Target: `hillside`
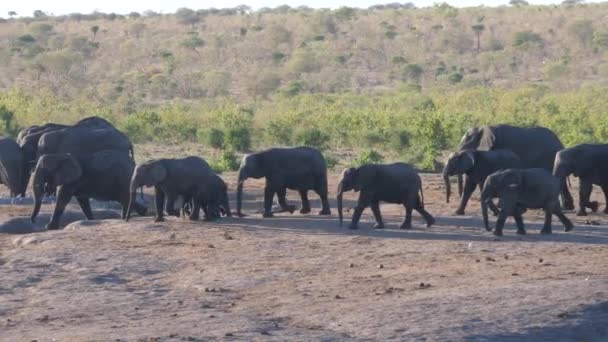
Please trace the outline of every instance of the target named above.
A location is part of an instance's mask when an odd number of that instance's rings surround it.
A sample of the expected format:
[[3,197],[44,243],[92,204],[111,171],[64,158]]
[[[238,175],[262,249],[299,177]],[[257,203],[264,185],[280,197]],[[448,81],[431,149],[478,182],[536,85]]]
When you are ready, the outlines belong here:
[[[457,9],[444,4],[418,9],[405,5],[378,6],[368,9],[341,8],[336,10],[280,7],[252,12],[246,7],[221,10],[178,10],[175,14],[133,13],[127,16],[97,13],[53,17],[38,11],[35,17],[7,19],[0,21],[0,107],[5,107],[3,134],[13,135],[17,128],[45,121],[73,122],[86,115],[96,114],[112,120],[137,141],[198,141],[207,144],[209,127],[231,132],[250,140],[239,147],[302,143],[334,149],[378,146],[410,155],[407,159],[427,165],[437,152],[454,144],[469,125],[501,121],[525,125],[541,124],[556,130],[567,144],[589,141],[605,141],[608,130],[594,119],[603,116],[608,105],[602,100],[608,77],[608,4],[593,4]],[[419,144],[410,150],[412,140]]]

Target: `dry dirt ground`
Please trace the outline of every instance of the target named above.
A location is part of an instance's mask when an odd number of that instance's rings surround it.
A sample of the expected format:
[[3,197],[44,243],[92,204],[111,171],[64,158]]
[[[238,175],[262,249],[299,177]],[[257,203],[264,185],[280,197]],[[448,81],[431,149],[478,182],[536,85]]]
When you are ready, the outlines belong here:
[[[15,234],[39,229],[49,215],[41,217],[36,227],[27,223],[30,205],[0,206],[0,216],[13,234],[0,233],[0,341],[199,341],[218,340],[267,341],[303,340],[554,341],[608,341],[608,216],[598,213],[582,219],[569,212],[577,227],[569,233],[554,219],[554,235],[539,236],[541,216],[536,212],[526,213],[528,236],[515,236],[512,220],[499,240],[482,229],[476,196],[467,209],[468,216],[454,217],[457,199],[446,205],[439,175],[423,175],[427,207],[437,218],[437,225],[426,229],[417,215],[414,230],[398,230],[404,210],[395,204],[381,206],[388,228],[373,231],[371,213],[366,211],[359,231],[339,227],[336,216],[328,217],[285,213],[266,220],[256,213],[262,202],[262,181],[249,181],[246,185],[246,218],[223,219],[215,223],[193,222],[173,217],[166,223],[154,223],[150,217],[136,218],[127,223],[115,219],[73,222],[61,231]],[[68,221],[79,220],[78,207],[72,206]],[[350,193],[346,205],[354,206],[355,193]],[[332,174],[329,185],[334,189],[338,175]],[[106,210],[101,213],[102,217],[116,217]],[[290,199],[298,204],[296,194],[289,192]],[[234,175],[227,176],[228,182],[234,186]],[[53,207],[47,204],[44,209],[48,213]],[[318,200],[312,204],[318,210]]]

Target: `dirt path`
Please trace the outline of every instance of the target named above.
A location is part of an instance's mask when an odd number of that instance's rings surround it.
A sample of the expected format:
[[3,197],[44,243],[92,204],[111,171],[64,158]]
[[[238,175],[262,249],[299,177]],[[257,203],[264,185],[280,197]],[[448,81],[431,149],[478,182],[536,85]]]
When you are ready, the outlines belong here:
[[[20,235],[0,234],[0,341],[86,341],[345,340],[595,341],[608,340],[608,216],[596,215],[581,219],[568,214],[578,224],[574,232],[564,233],[556,219],[553,236],[538,236],[540,217],[535,211],[526,215],[528,236],[516,236],[511,221],[500,240],[483,230],[475,197],[466,212],[472,216],[453,217],[457,199],[446,206],[439,176],[424,175],[428,210],[437,217],[438,225],[426,229],[416,215],[413,230],[397,230],[403,214],[399,205],[381,206],[388,228],[384,230],[371,230],[371,214],[366,212],[360,229],[354,232],[338,226],[336,217],[281,214],[272,219],[263,219],[255,213],[262,203],[261,181],[246,184],[246,218],[224,219],[216,223],[192,222],[174,218],[165,223],[153,223],[151,218],[137,218],[128,224],[119,220],[77,221],[61,231]],[[29,206],[3,206],[2,216],[28,215]],[[350,193],[348,205],[352,205],[355,195]]]

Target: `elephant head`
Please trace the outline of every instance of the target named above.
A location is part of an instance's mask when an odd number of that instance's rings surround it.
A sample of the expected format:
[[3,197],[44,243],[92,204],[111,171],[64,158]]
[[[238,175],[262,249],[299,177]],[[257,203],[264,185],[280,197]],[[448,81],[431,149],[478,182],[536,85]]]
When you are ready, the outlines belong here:
[[515,204],[515,198],[521,187],[522,186],[523,178],[519,171],[512,169],[509,169],[497,172],[489,176],[485,181],[481,195],[481,202],[482,214],[485,228],[489,231],[490,230],[488,219],[488,204],[494,197],[500,197],[503,204],[503,206],[506,202],[511,201]]
[[48,182],[55,186],[59,186],[72,183],[78,180],[82,174],[82,169],[79,163],[73,155],[69,154],[48,154],[39,158],[33,173],[33,179],[34,207],[31,217],[33,223],[40,209],[45,188]]
[[162,160],[153,160],[137,166],[133,173],[130,184],[130,200],[125,219],[128,221],[132,210],[135,204],[135,200],[137,189],[144,186],[148,187],[157,185],[166,179],[168,171]]
[[353,190],[356,192],[360,191],[373,183],[375,176],[375,170],[372,165],[368,165],[357,168],[348,168],[342,171],[342,175],[337,187],[337,203],[340,225],[341,227],[343,223],[343,193],[347,191]]
[[222,184],[218,198],[218,202],[220,207],[220,211],[225,215],[228,217],[232,217],[232,213],[230,207],[228,193],[228,189],[225,183]]
[[25,161],[23,152],[19,145],[13,140],[9,138],[0,139],[0,183],[4,184],[9,188],[11,198],[20,195],[24,197],[28,179],[25,172]]
[[[473,127],[466,131],[461,139],[459,149],[460,151],[465,150],[472,150],[489,151],[494,148],[496,138],[494,130],[491,126],[482,126],[480,127]],[[458,174],[458,185],[459,195],[462,195],[463,189],[463,181],[462,174]]]
[[264,161],[261,159],[260,155],[253,153],[255,154],[246,155],[242,160],[239,171],[237,189],[237,208],[236,208],[238,216],[243,216],[242,211],[242,201],[243,189],[244,181],[249,178],[259,179],[266,176]]
[[451,194],[451,186],[449,178],[451,176],[456,175],[460,176],[470,170],[475,164],[475,160],[473,151],[469,150],[464,150],[456,152],[450,154],[447,161],[442,173],[446,189],[446,202],[450,203],[449,202]]
[[565,149],[556,153],[554,162],[553,175],[559,178],[565,178],[572,174],[578,176],[585,173],[592,168],[593,159],[586,156],[580,148],[575,147],[573,148]]
[[38,145],[36,151],[36,159],[43,155],[58,152],[58,147],[64,135],[64,131],[51,131],[41,135],[38,141]]

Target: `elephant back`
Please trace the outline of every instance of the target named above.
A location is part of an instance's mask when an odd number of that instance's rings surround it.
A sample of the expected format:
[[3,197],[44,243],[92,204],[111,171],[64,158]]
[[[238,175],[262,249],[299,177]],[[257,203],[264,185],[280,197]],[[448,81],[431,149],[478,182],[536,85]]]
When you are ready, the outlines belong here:
[[22,191],[24,163],[25,163],[23,154],[21,148],[13,139],[7,138],[0,138],[0,179],[2,183],[8,186],[11,192],[11,196],[15,196]]
[[128,155],[132,148],[132,144],[128,137],[118,130],[105,128],[101,129],[91,129],[87,127],[73,127],[63,131],[63,135],[57,145],[48,147],[49,151],[60,153],[87,154],[107,150],[121,151]]

